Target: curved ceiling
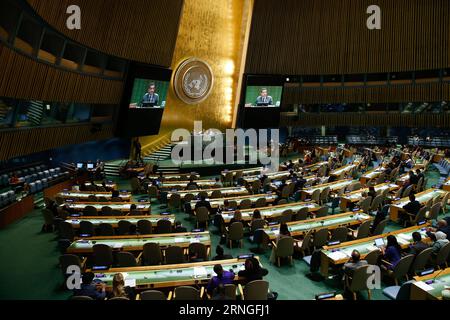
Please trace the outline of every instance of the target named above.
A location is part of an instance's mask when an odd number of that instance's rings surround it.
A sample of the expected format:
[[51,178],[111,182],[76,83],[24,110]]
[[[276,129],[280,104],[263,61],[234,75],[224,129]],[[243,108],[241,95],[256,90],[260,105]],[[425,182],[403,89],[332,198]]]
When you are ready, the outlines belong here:
[[[168,67],[170,66],[178,32],[179,22],[183,6],[183,0],[67,0],[26,0],[31,6],[45,21],[68,37],[82,44],[105,53],[131,60]],[[66,22],[69,15],[65,12],[70,5],[78,5],[81,10],[81,30],[69,30],[66,26]]]

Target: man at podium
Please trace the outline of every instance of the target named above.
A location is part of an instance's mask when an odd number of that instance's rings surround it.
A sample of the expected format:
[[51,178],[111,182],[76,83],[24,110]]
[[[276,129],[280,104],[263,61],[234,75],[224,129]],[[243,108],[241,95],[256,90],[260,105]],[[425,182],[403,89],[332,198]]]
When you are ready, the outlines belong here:
[[266,106],[273,105],[273,101],[272,97],[268,95],[268,91],[266,88],[262,88],[260,92],[260,94],[257,98],[255,104],[257,106]]
[[156,90],[156,85],[153,83],[151,83],[148,88],[147,92],[143,97],[141,103],[141,107],[150,107],[159,106],[159,95],[155,92]]

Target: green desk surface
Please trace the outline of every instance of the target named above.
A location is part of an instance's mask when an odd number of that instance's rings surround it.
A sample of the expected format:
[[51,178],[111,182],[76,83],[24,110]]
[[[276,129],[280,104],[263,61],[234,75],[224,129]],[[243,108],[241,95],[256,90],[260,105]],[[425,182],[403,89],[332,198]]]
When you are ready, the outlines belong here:
[[[437,197],[441,197],[445,195],[446,191],[439,189],[430,189],[423,192],[419,193],[415,195],[416,200],[420,202],[420,203],[424,203],[428,201]],[[401,208],[410,202],[409,198],[407,197],[401,199],[394,203],[393,204],[393,205]]]
[[[358,250],[361,255],[365,255],[370,252],[378,249],[375,245],[373,238],[372,240],[363,241],[356,244],[339,246],[338,248],[327,250],[323,249],[322,252],[326,254],[331,260],[339,260],[347,258],[349,259],[353,250]],[[402,232],[395,235],[400,246],[407,246],[413,242],[412,233],[416,231],[419,231],[424,239],[429,238],[426,234],[426,228],[420,228],[418,227],[411,231],[406,232]],[[383,238],[385,245],[387,236],[385,233],[378,238]]]
[[90,252],[95,244],[105,244],[114,249],[119,249],[126,248],[129,250],[141,250],[145,243],[157,243],[161,246],[177,245],[180,246],[187,246],[191,243],[201,242],[202,243],[210,243],[210,236],[209,232],[203,232],[201,233],[175,234],[165,235],[143,236],[106,237],[100,238],[100,237],[80,239],[74,241],[68,248],[68,252],[74,251],[79,252]]
[[125,216],[110,218],[103,217],[101,218],[92,217],[88,218],[84,218],[78,219],[80,218],[67,219],[66,222],[71,223],[75,228],[79,227],[81,221],[87,221],[91,222],[95,227],[103,223],[108,223],[113,225],[117,225],[121,221],[127,221],[133,224],[137,224],[138,220],[146,220],[151,221],[152,225],[156,225],[159,220],[169,220],[173,224],[175,220],[174,216],[169,216],[169,217],[161,215],[161,216],[154,215],[152,216],[145,216],[139,217],[129,216]]
[[221,172],[221,175],[224,176],[229,172],[233,173],[234,176],[237,172],[242,172],[244,176],[250,174],[256,174],[261,172],[264,168],[262,167],[255,167],[257,168],[252,168],[236,170],[225,170]]
[[312,194],[315,190],[321,190],[321,191],[327,187],[329,187],[333,191],[339,190],[355,182],[357,182],[357,180],[353,180],[349,179],[350,180],[342,180],[330,183],[323,184],[311,187],[303,190],[304,192],[308,194]]
[[[66,192],[61,192],[56,195],[57,196],[68,198],[72,197],[75,198],[87,198],[90,196],[103,197],[110,198],[112,197],[111,192],[82,192],[72,191],[68,191]],[[125,193],[121,193],[120,192],[119,197],[126,199],[128,199],[131,197],[131,193],[127,192]]]
[[[187,187],[187,184],[190,182],[188,181],[164,181],[161,186],[163,188],[168,188],[176,186]],[[214,180],[194,180],[195,183],[200,186],[215,186],[213,185],[217,182]]]
[[243,186],[239,187],[228,187],[224,188],[208,189],[191,190],[179,191],[172,191],[168,192],[168,197],[169,199],[171,195],[175,193],[179,194],[182,198],[187,194],[192,194],[196,197],[201,191],[206,192],[210,197],[212,193],[212,192],[216,190],[220,190],[222,194],[223,195],[227,195],[248,194],[248,190],[244,187]]
[[376,169],[370,170],[370,171],[365,173],[362,177],[371,179],[372,178],[376,177],[382,173],[386,170],[384,167],[377,167]]
[[339,175],[343,173],[351,170],[357,167],[357,165],[353,164],[349,165],[347,165],[340,168],[334,170],[330,172],[330,175]]
[[123,275],[126,281],[134,280],[137,286],[142,286],[151,284],[155,284],[156,287],[161,287],[165,283],[174,285],[185,282],[206,281],[215,275],[213,268],[216,263],[221,263],[224,270],[233,270],[237,277],[238,272],[245,269],[245,260],[232,259],[236,261],[226,262],[231,260],[220,261],[216,261],[212,264],[204,264],[198,263],[192,264],[168,265],[163,268],[158,269],[142,267],[118,269],[115,272],[114,269],[103,272],[99,272],[95,273],[95,279],[105,282],[107,286],[112,286],[112,281],[115,274],[119,272]]
[[[103,207],[107,206],[114,210],[126,211],[130,211],[130,208],[133,203],[130,202],[118,203],[110,203],[106,202],[100,203],[85,203],[78,202],[74,203],[66,203],[62,205],[66,205],[70,208],[77,210],[82,210],[87,206],[91,206],[95,208],[96,210],[100,211]],[[135,205],[136,204],[136,209],[139,210],[146,210],[150,209],[151,205],[149,203],[134,203]]]
[[[213,208],[222,207],[224,206],[224,202],[225,200],[230,201],[236,201],[239,206],[240,202],[246,199],[250,200],[253,203],[257,201],[257,200],[261,198],[265,198],[267,202],[272,202],[276,200],[278,195],[274,194],[258,194],[256,195],[245,196],[231,197],[226,198],[210,199],[205,199],[210,202],[210,203]],[[191,202],[190,200],[191,208],[194,209],[196,204],[199,200],[192,200]]]
[[[363,197],[360,195],[364,192],[368,192],[370,190],[367,188],[365,188],[345,194],[341,197],[351,201],[357,201],[361,199]],[[390,183],[383,183],[385,184],[380,184],[375,186],[375,191],[378,192],[382,193],[383,191],[387,189],[392,190],[398,189],[400,187],[396,184]]]
[[432,279],[432,282],[427,281],[427,283],[426,283],[430,288],[430,290],[427,290],[427,293],[438,299],[442,298],[442,290],[450,288],[450,274],[446,274],[441,276],[438,275],[436,278]]
[[[297,203],[291,203],[286,205],[282,205],[265,207],[258,208],[261,214],[262,218],[269,219],[273,217],[276,217],[280,215],[286,210],[292,210],[294,214],[299,210],[306,207],[311,211],[320,207],[319,205],[313,202],[299,202]],[[242,215],[243,220],[250,221],[253,215],[254,209],[243,209],[245,210],[240,210]],[[234,217],[234,211],[228,212],[222,212],[221,214],[226,224],[230,222],[229,221]]]
[[[298,234],[305,234],[312,230],[329,227],[336,227],[342,225],[348,225],[357,222],[361,223],[372,218],[368,215],[364,213],[347,213],[342,215],[337,215],[336,217],[330,216],[325,219],[313,219],[288,223],[288,229],[293,235]],[[279,232],[279,225],[275,226],[267,227],[264,229],[271,239],[278,237]]]

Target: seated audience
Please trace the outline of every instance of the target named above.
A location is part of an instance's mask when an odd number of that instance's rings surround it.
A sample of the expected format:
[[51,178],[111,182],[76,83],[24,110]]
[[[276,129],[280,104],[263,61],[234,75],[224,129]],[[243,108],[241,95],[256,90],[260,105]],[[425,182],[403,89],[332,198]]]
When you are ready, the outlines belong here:
[[125,286],[125,281],[122,273],[116,273],[113,277],[113,285],[112,292],[108,294],[108,299],[119,297],[127,298],[134,301],[135,295],[132,288],[128,286]]
[[173,232],[176,233],[182,233],[187,232],[187,228],[183,227],[180,221],[175,221],[174,226]]
[[262,268],[260,264],[258,259],[257,259],[253,257],[251,258],[246,259],[245,264],[245,269],[238,272],[238,276],[245,279],[244,280],[245,284],[252,281],[257,280],[262,280],[264,276],[268,274],[268,272],[266,269]]
[[428,235],[430,238],[432,242],[432,245],[431,245],[434,254],[438,254],[442,247],[448,243],[449,243],[449,241],[446,236],[446,234],[440,231],[439,231],[435,233],[428,233]]
[[208,284],[206,289],[208,294],[211,295],[216,288],[220,285],[232,284],[235,277],[235,275],[233,271],[232,270],[228,271],[223,270],[223,268],[221,264],[216,264],[213,269],[217,276],[213,276],[210,280]]
[[429,245],[427,243],[423,242],[421,234],[418,232],[413,232],[412,236],[413,240],[413,242],[409,247],[411,255],[412,254],[416,255],[423,251],[424,249],[429,248]]
[[232,256],[228,254],[224,254],[224,250],[222,246],[218,245],[217,244],[216,251],[216,256],[212,259],[215,260],[223,260],[230,259],[234,258]]
[[80,289],[74,289],[74,296],[88,296],[94,299],[99,300],[105,299],[106,295],[106,285],[103,283],[94,283],[95,274],[92,272],[87,272],[82,275],[82,281]]
[[387,243],[386,247],[381,248],[382,252],[382,256],[383,264],[381,267],[387,270],[392,270],[397,264],[400,261],[401,257],[401,248],[397,241],[396,237],[394,235],[391,235],[387,236]]
[[351,259],[346,263],[344,264],[343,268],[345,275],[349,276],[351,277],[356,269],[360,267],[368,264],[366,260],[361,260],[360,253],[358,250],[353,250],[351,255]]

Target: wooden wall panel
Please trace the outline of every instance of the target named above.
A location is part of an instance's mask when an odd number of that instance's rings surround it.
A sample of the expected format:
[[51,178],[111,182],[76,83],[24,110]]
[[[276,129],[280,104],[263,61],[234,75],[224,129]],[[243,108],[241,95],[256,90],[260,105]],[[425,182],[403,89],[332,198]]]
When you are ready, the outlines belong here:
[[[315,74],[347,74],[432,69],[450,66],[449,44],[450,34],[450,1],[446,0],[348,0],[255,0],[250,38],[247,57],[246,72],[253,74],[281,74],[292,75]],[[369,30],[366,26],[367,17],[366,8],[374,3],[381,6],[382,30]]]
[[4,131],[0,131],[0,160],[5,160],[20,156],[31,154],[51,149],[73,144],[78,144],[94,140],[105,140],[113,137],[113,125],[103,125],[100,131],[93,133],[91,132],[92,124],[80,124],[78,125],[55,127],[32,128]]
[[108,104],[120,104],[123,88],[123,81],[117,80],[110,80],[93,76],[88,76],[75,72],[67,71],[57,68],[45,63],[41,63],[0,44],[0,84],[0,96],[4,96],[25,99],[45,100],[59,102],[78,102]]
[[[43,0],[27,0],[39,15],[51,25],[70,38],[87,46],[109,54],[128,59],[167,67],[171,65],[173,52],[177,38],[179,22],[183,6],[183,0]],[[69,30],[66,26],[67,17],[66,10],[69,5],[78,5],[81,10],[81,30]]]
[[435,127],[440,128],[446,128],[450,127],[450,114],[432,114],[430,113],[424,114],[377,113],[373,114],[347,113],[322,113],[318,114],[308,113],[304,113],[297,117],[295,116],[282,115],[281,117],[280,126],[304,126],[308,127],[321,126],[341,126],[364,127],[368,126],[373,127],[381,127],[390,126],[395,127],[400,126],[404,127],[425,128]]
[[334,103],[378,103],[423,102],[434,102],[450,100],[450,83],[424,83],[426,84],[389,86],[375,87],[350,87],[328,88],[315,88],[301,87],[297,85],[286,86],[283,95],[283,103],[288,104],[311,104]]

